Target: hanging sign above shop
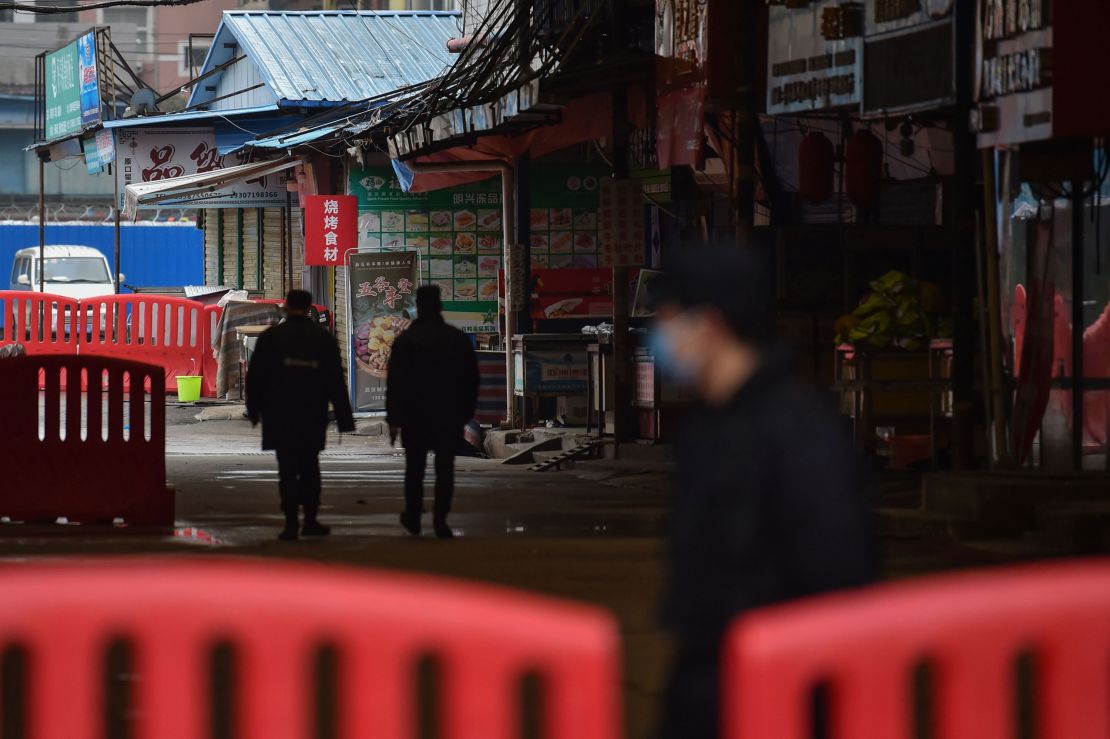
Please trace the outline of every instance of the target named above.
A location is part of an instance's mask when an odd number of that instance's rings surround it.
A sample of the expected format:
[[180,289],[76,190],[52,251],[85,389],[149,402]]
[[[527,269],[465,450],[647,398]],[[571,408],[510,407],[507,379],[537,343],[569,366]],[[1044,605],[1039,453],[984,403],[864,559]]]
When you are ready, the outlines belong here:
[[865,116],[878,117],[941,109],[953,105],[955,101],[954,46],[952,0],[877,0],[866,5],[863,87],[863,112]]
[[863,23],[863,5],[854,3],[840,3],[823,0],[798,8],[778,4],[769,8],[768,112],[772,115],[858,107],[862,98]]
[[978,130],[980,147],[1018,144],[1056,138],[1101,135],[1110,125],[1110,100],[1093,92],[1101,82],[1101,70],[1091,61],[1105,43],[1104,32],[1110,25],[1110,4],[1096,0],[1073,0],[1050,3],[1046,0],[979,0],[975,87],[978,104],[971,121]]
[[352,195],[310,195],[305,197],[304,223],[305,264],[309,266],[344,266],[347,252],[358,248],[358,209],[357,198]]
[[[234,156],[220,156],[216,146],[214,130],[210,128],[152,128],[117,128],[116,137],[116,170],[121,209],[126,186],[135,183],[151,182],[210,172],[229,166],[247,163]],[[138,206],[145,209],[155,209],[163,207],[218,208],[264,207],[284,207],[286,200],[286,183],[290,175],[283,172],[229,185],[221,189]]]

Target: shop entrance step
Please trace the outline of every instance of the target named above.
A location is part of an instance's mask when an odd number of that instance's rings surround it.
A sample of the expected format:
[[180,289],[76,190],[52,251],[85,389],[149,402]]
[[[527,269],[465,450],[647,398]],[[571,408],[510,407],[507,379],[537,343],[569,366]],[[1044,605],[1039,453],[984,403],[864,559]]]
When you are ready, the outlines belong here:
[[554,455],[529,467],[529,471],[540,472],[560,468],[564,464],[588,456],[596,456],[601,447],[601,442],[597,440],[591,440]]

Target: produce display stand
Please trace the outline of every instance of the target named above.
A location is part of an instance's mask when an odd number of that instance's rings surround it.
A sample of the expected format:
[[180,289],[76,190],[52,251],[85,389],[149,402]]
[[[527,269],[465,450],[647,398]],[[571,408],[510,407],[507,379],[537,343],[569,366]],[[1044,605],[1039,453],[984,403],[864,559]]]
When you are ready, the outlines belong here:
[[[938,340],[931,343],[928,350],[916,352],[875,350],[844,344],[836,348],[834,388],[840,397],[840,412],[851,419],[855,444],[860,448],[873,450],[880,455],[889,455],[893,464],[911,452],[904,451],[908,446],[925,447],[935,463],[937,455],[942,421],[951,415],[951,341]],[[879,434],[881,427],[892,430],[889,434]]]

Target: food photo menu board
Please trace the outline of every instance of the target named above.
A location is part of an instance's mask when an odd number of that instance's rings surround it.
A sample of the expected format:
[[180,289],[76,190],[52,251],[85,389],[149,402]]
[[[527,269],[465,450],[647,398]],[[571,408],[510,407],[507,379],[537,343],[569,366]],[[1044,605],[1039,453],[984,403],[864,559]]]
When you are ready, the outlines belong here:
[[497,333],[498,272],[502,267],[502,209],[500,179],[496,177],[468,185],[425,193],[404,193],[391,167],[352,170],[348,191],[358,197],[358,237],[360,250],[412,250],[419,254],[421,283],[439,285],[444,301],[444,313],[449,322],[469,333]]
[[[391,167],[351,169],[349,193],[357,196],[359,213],[358,229],[360,250],[415,250],[420,256],[420,281],[441,287],[448,321],[470,333],[493,333],[497,331],[498,272],[502,267],[502,209],[500,179],[497,175],[476,183],[424,193],[404,193]],[[606,168],[589,165],[536,164],[530,170],[531,209],[531,268],[591,269],[625,263],[618,244],[607,244],[602,214],[602,193],[609,175]]]
[[532,169],[530,230],[531,234],[531,260],[533,269],[554,268],[595,268],[604,264],[605,260],[599,237],[599,213],[602,180],[607,176],[604,169],[580,165],[536,165]]

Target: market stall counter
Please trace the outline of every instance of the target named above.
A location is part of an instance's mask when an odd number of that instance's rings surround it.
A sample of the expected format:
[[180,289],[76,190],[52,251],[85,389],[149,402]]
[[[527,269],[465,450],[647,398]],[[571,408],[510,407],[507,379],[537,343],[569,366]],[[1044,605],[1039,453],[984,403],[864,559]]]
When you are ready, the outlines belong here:
[[596,342],[596,337],[580,334],[520,334],[512,336],[512,345],[514,368],[514,396],[522,399],[521,428],[526,430],[532,404],[544,397],[586,397],[588,392],[588,381],[587,347]]

